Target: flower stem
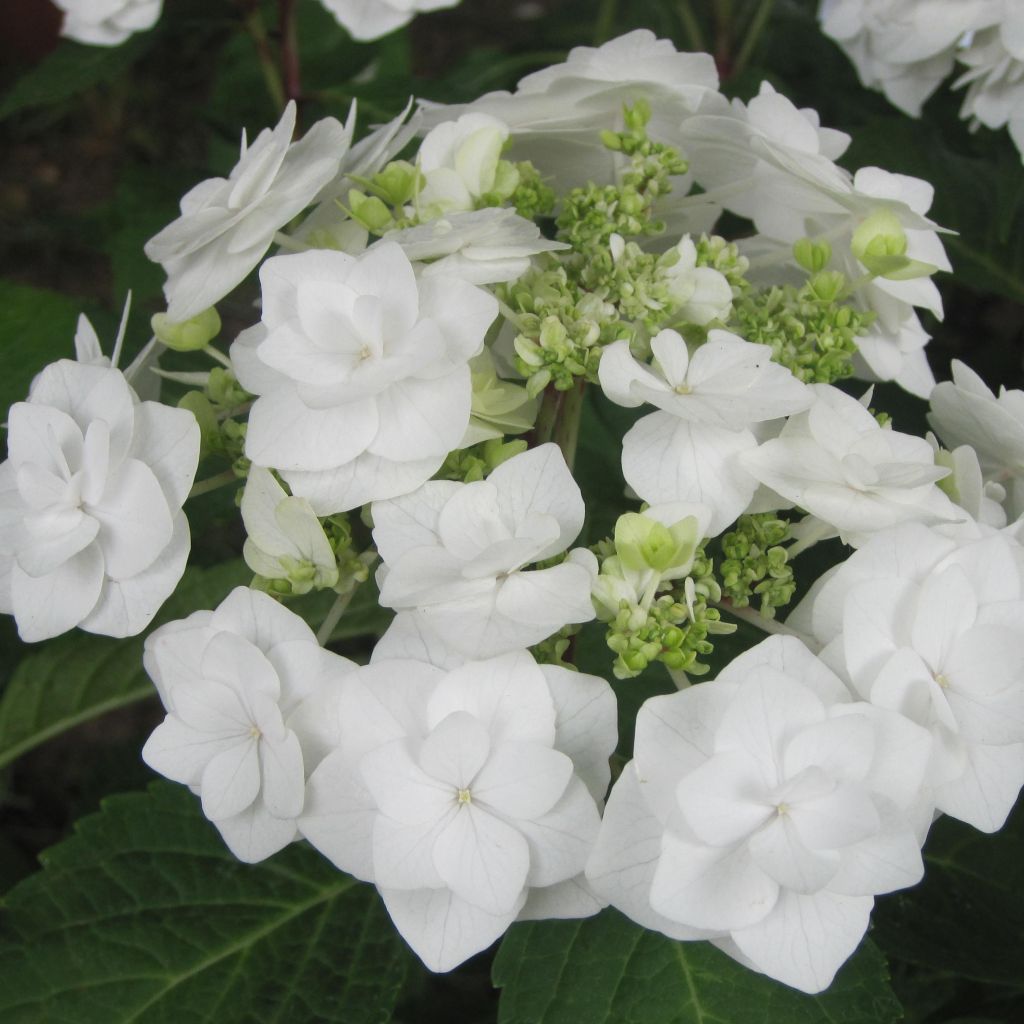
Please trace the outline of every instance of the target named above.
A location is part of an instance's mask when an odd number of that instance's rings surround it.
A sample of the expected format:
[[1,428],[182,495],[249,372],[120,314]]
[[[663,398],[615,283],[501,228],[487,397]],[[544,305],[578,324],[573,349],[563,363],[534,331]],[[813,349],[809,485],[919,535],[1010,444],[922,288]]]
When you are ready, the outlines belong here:
[[299,55],[295,14],[295,0],[279,0],[279,20],[282,74],[285,98],[299,102],[302,96]]
[[208,356],[231,371],[233,369],[232,364],[228,356],[221,352],[217,349],[210,345],[206,345],[202,349]]
[[323,647],[328,643],[334,630],[347,608],[357,588],[354,586],[344,594],[339,594],[319,628],[316,635],[317,642]]
[[745,68],[751,57],[769,19],[774,5],[774,0],[762,0],[757,5],[749,23],[742,43],[732,68],[732,75],[737,75]]
[[569,469],[573,468],[578,440],[584,392],[586,381],[579,377],[571,389],[562,391],[550,386],[544,391],[533,434],[534,446],[553,441],[559,446]]
[[610,39],[613,34],[617,12],[618,0],[601,0],[594,35],[594,45],[598,46]]
[[820,646],[816,640],[791,627],[774,619],[766,618],[750,607],[738,607],[726,597],[719,601],[709,602],[722,611],[736,619],[754,626],[767,634],[791,636],[800,640],[814,653],[818,652]]
[[686,37],[686,43],[691,50],[698,52],[707,52],[707,47],[701,26],[688,0],[681,0],[679,7],[679,14]]
[[194,498],[239,481],[233,469],[228,469],[214,476],[195,483],[189,493],[188,498]]
[[243,22],[244,29],[253,41],[266,88],[277,111],[283,110],[286,102],[284,86],[274,56],[258,0],[252,0],[244,5]]

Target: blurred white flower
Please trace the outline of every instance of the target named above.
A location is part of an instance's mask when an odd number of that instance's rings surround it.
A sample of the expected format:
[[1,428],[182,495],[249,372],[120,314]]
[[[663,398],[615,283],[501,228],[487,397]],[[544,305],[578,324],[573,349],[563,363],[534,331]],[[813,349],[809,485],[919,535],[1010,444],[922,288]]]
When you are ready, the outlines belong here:
[[444,9],[456,6],[461,0],[320,0],[324,6],[350,34],[357,41],[372,41],[400,28],[412,20],[417,13]]
[[132,34],[152,28],[160,17],[163,0],[54,0],[55,5],[66,14],[61,29],[62,35],[81,43],[103,46],[116,46],[127,40]]

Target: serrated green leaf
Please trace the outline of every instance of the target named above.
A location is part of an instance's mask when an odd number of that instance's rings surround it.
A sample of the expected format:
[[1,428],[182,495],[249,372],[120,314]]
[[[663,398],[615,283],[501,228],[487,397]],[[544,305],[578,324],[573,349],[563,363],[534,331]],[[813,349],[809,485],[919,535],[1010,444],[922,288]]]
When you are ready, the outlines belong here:
[[16,81],[0,101],[0,119],[4,119],[21,110],[50,105],[78,96],[84,89],[115,76],[143,55],[151,43],[150,34],[137,34],[120,46],[91,46],[65,40],[43,61]]
[[912,889],[890,895],[879,902],[875,915],[877,940],[892,957],[976,980],[1024,987],[1024,805],[1018,805],[1004,829],[994,835],[983,834],[961,822],[945,817],[935,823],[925,848],[926,875],[922,883]]
[[769,1024],[886,1024],[900,1020],[902,1009],[890,988],[885,960],[867,940],[837,976],[827,993],[807,996],[746,969],[706,942],[677,942],[636,925],[610,909],[596,917],[581,921],[530,922],[512,926],[503,942],[493,967],[493,982],[502,989],[498,1024]]
[[[142,666],[143,636],[121,640],[75,632],[50,641],[21,660],[0,698],[0,769],[46,740],[109,711],[156,694]],[[209,569],[189,568],[174,594],[162,608],[152,628],[200,608],[213,607],[235,586],[247,584],[252,574],[241,561],[234,561]]]
[[410,960],[372,889],[343,874],[308,846],[293,846],[261,865],[244,865],[233,858],[186,788],[157,782],[148,792],[116,796],[105,801],[101,812],[80,820],[74,835],[43,855],[44,870],[19,884],[6,897],[0,925],[0,1018],[7,1024],[200,1024],[270,1024],[382,1024],[389,1019]]

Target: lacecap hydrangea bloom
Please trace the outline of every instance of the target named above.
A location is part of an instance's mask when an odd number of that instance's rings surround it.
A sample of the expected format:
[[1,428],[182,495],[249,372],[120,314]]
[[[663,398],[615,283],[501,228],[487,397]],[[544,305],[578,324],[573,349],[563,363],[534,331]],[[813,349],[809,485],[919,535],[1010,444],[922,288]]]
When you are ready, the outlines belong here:
[[795,638],[772,637],[738,657],[713,681],[646,701],[637,718],[634,756],[612,789],[596,848],[587,865],[587,876],[598,893],[637,922],[676,939],[709,939],[743,964],[809,993],[824,989],[864,935],[875,895],[915,884],[924,873],[919,844],[931,812],[918,798],[930,751],[927,733],[898,714],[854,701],[843,683]]
[[199,458],[200,430],[192,413],[150,401],[141,402],[118,369],[62,359],[44,369],[33,382],[27,401],[14,404],[8,415],[8,459],[0,465],[0,609],[15,616],[22,639],[37,642],[78,626],[91,632],[120,637],[139,633],[147,626],[182,576],[190,547],[189,525],[181,509],[193,482]]
[[581,876],[600,824],[599,808],[609,781],[608,757],[616,744],[615,699],[605,680],[550,665],[538,666],[527,652],[519,651],[445,671],[428,663],[397,658],[378,661],[345,677],[336,705],[337,747],[310,776],[305,808],[299,822],[302,834],[341,869],[376,885],[398,930],[430,970],[447,971],[493,943],[516,918],[588,916],[602,907]]

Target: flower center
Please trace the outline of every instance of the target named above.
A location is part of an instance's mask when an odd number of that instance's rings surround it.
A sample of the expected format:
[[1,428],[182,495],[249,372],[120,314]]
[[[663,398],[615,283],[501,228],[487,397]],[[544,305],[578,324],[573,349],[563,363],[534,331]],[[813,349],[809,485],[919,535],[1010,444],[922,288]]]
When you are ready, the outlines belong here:
[[468,804],[471,802],[472,798],[470,789],[466,788],[462,788],[457,791],[457,802],[461,805]]
[[680,395],[687,395],[693,392],[691,386],[684,382],[675,386],[674,391]]

